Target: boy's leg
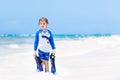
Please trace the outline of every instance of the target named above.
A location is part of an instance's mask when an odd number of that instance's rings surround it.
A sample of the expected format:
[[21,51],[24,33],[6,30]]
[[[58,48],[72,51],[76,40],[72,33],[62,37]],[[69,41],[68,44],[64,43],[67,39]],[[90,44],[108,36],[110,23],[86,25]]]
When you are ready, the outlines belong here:
[[45,72],[49,72],[49,57],[50,53],[44,53],[44,62],[45,68]]
[[45,72],[49,72],[49,62],[45,60]]
[[45,67],[45,72],[49,72],[49,62],[45,60],[42,60],[42,65],[46,66]]

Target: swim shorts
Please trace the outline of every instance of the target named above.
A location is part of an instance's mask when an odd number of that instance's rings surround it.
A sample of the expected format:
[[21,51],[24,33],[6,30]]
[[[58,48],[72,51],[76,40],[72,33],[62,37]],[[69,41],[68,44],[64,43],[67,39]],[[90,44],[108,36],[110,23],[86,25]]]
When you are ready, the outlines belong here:
[[44,52],[40,50],[38,50],[38,56],[39,56],[41,60],[45,60],[49,61],[49,57],[50,53],[48,52]]

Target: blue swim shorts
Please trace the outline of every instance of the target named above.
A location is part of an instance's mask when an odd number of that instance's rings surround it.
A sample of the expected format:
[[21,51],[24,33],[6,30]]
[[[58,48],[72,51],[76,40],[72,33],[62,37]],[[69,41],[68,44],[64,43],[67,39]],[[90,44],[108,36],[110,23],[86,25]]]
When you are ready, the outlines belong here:
[[48,52],[44,52],[40,50],[38,50],[38,55],[42,61],[43,60],[49,61],[49,57],[50,53]]

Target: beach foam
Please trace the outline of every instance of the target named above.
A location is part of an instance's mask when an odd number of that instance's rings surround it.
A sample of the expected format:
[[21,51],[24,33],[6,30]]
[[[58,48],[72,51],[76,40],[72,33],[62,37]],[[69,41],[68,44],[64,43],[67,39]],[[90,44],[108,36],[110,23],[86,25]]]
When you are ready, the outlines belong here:
[[19,48],[19,45],[15,44],[11,44],[9,45],[8,46],[8,47],[13,48]]

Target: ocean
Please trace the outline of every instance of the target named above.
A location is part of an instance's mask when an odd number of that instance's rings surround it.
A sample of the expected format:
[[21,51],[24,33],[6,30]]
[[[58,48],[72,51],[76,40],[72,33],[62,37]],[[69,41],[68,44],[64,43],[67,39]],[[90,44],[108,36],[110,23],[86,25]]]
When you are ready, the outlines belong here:
[[[21,53],[33,51],[34,38],[34,34],[1,34],[0,37],[0,56],[11,55],[9,54],[17,53]],[[88,37],[102,37],[100,36],[104,37],[108,37],[112,35],[110,34],[88,34],[90,35],[83,34],[54,34],[53,37],[54,35],[54,39],[55,41],[68,40],[75,40],[84,39]]]

